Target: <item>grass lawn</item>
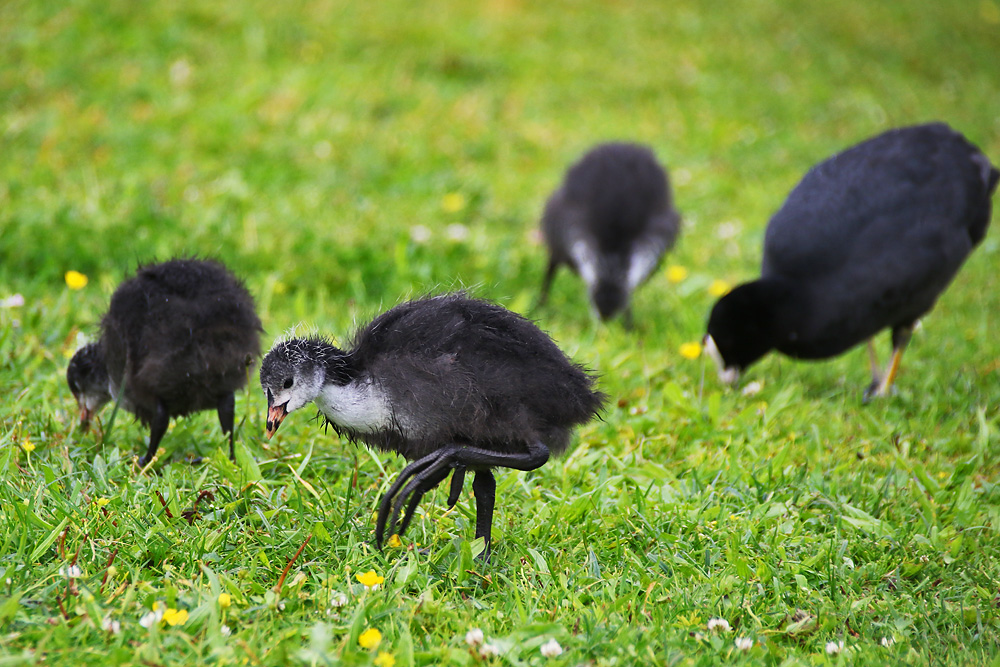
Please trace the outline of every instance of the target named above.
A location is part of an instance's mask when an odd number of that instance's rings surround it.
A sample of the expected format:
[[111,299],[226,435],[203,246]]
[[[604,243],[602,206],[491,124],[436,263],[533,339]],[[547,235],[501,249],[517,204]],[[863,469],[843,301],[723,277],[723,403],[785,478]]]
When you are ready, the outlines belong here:
[[[894,398],[863,406],[859,398],[869,376],[863,347],[830,362],[809,364],[771,356],[746,374],[758,393],[724,389],[703,359],[685,360],[679,346],[701,338],[716,281],[733,284],[756,276],[765,222],[810,164],[887,128],[935,119],[948,121],[1000,162],[1000,3],[996,0],[953,2],[560,1],[172,2],[10,0],[0,5],[0,611],[0,664],[432,665],[1000,664],[1000,358],[997,231],[990,233],[912,340]],[[401,545],[380,553],[373,547],[374,509],[404,461],[341,442],[302,412],[291,415],[273,440],[263,441],[265,401],[254,377],[237,402],[237,463],[229,463],[214,414],[204,413],[173,423],[154,467],[138,469],[146,432],[125,413],[81,434],[63,372],[75,348],[94,335],[115,286],[141,262],[188,254],[218,257],[247,280],[267,330],[266,344],[295,326],[345,339],[355,326],[405,298],[464,286],[520,312],[530,312],[546,260],[536,230],[541,207],[569,164],[598,140],[648,142],[669,168],[686,229],[667,264],[688,270],[679,283],[661,269],[635,299],[636,331],[592,321],[579,279],[559,274],[548,307],[532,314],[576,360],[596,370],[612,402],[602,419],[580,429],[570,454],[532,473],[500,472],[492,563],[477,562],[471,488],[446,512],[447,486],[427,496]],[[464,640],[472,628],[480,628],[495,658]],[[76,291],[63,278],[70,269],[90,279]],[[545,658],[540,647],[554,638],[564,652]],[[383,581],[370,590],[357,577],[371,570]]]

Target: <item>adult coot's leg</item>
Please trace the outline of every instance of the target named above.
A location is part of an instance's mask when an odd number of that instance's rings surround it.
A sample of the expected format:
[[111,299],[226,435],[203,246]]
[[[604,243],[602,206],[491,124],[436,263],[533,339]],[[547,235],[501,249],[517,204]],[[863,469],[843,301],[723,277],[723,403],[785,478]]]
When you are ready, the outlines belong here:
[[[873,376],[873,382],[864,393],[864,401],[866,402],[872,398],[886,396],[891,392],[895,378],[899,370],[902,356],[912,336],[914,323],[892,328],[892,339],[893,351],[889,366],[883,377]],[[870,347],[870,353],[874,357],[874,351]]]

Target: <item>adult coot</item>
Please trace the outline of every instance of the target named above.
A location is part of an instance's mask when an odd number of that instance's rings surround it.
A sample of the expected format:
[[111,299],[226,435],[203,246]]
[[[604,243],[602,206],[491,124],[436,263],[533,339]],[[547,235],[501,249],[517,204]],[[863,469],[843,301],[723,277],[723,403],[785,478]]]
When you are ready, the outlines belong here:
[[[864,397],[885,395],[891,387],[916,320],[928,312],[975,246],[984,238],[991,216],[991,197],[1000,175],[975,145],[943,123],[935,123],[890,130],[819,163],[808,172],[767,225],[760,279],[736,287],[716,303],[709,318],[705,347],[719,365],[720,378],[733,383],[741,372],[772,349],[799,359],[821,359],[836,356],[862,341],[869,340],[873,379]],[[891,329],[893,353],[885,373],[879,368],[871,338],[885,327]]]

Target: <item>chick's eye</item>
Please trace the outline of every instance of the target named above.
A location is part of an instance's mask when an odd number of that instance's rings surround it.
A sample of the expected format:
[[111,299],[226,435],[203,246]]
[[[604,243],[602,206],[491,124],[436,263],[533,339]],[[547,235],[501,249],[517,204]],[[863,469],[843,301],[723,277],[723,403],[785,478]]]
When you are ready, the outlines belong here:
[[283,386],[284,389],[288,389],[292,387],[294,382],[292,378],[289,378],[284,381]]

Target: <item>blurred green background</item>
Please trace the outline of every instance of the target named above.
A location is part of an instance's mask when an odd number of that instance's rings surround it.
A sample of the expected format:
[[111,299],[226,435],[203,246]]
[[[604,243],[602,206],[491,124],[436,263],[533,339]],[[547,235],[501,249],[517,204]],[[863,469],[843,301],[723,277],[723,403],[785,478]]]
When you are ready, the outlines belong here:
[[[997,654],[1000,505],[998,451],[997,233],[993,229],[913,340],[893,399],[861,408],[868,361],[860,349],[824,364],[797,363],[772,355],[747,375],[763,386],[754,397],[721,388],[703,361],[681,358],[680,344],[701,339],[715,281],[733,284],[756,276],[765,222],[812,163],[890,127],[944,119],[1000,162],[1000,4],[994,0],[951,2],[566,1],[166,2],[0,2],[0,300],[21,293],[26,305],[0,307],[0,487],[3,649],[11,662],[51,662],[372,663],[356,641],[364,626],[380,627],[396,664],[474,664],[461,637],[476,624],[504,648],[508,664],[539,663],[543,638],[556,635],[567,650],[561,664],[716,664],[722,660],[783,664],[986,663]],[[474,509],[468,492],[454,513],[445,513],[443,493],[429,494],[409,536],[430,550],[378,553],[371,548],[371,510],[402,462],[342,444],[304,417],[287,421],[275,443],[262,443],[264,402],[254,380],[238,401],[239,441],[260,464],[227,465],[211,414],[179,421],[164,440],[160,474],[140,475],[130,464],[146,432],[124,417],[107,440],[74,430],[75,408],[62,378],[69,355],[96,327],[115,286],[141,263],[177,255],[217,256],[243,277],[256,297],[269,341],[296,324],[343,339],[357,323],[410,296],[463,287],[535,317],[575,359],[597,370],[612,403],[602,420],[582,428],[575,453],[532,474],[503,473],[495,527],[495,562],[488,569],[469,559]],[[580,280],[562,272],[546,310],[531,312],[546,259],[536,228],[543,204],[569,165],[595,142],[615,139],[648,143],[668,167],[685,230],[666,263],[688,270],[677,285],[659,271],[635,298],[636,332],[592,321]],[[192,612],[190,625],[151,634],[137,623],[157,600]],[[208,489],[220,500],[193,525],[167,519],[156,493],[179,511]],[[307,534],[315,536],[295,567],[307,575],[286,591],[281,613],[272,588]],[[743,654],[726,635],[705,635],[710,616],[725,616],[755,647]],[[65,598],[67,554],[80,547],[81,588],[96,595]],[[379,595],[362,593],[352,574],[372,568],[387,576]],[[125,592],[109,597],[102,583],[110,553],[118,554],[111,582]],[[70,269],[90,278],[78,292],[63,281]],[[102,616],[122,620],[121,635],[100,630]],[[219,590],[235,596],[231,611],[219,610]],[[338,591],[351,600],[342,611],[329,611]],[[839,658],[826,652],[829,641],[848,643]],[[208,457],[202,467],[182,461],[192,453]]]

